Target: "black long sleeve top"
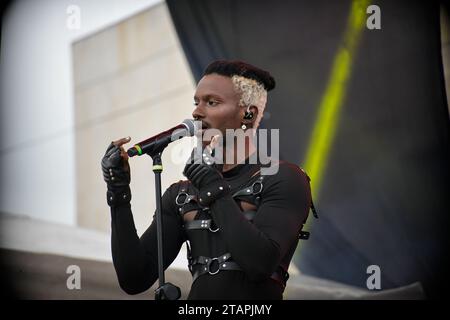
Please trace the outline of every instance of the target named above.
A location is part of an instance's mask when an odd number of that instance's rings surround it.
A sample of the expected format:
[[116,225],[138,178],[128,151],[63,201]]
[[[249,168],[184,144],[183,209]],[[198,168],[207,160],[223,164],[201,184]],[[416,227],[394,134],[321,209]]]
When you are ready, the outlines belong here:
[[[168,267],[177,256],[184,241],[189,240],[192,248],[192,256],[216,257],[229,251],[233,260],[241,267],[242,271],[223,270],[214,275],[206,274],[197,278],[192,285],[188,299],[282,299],[283,288],[269,277],[280,265],[287,270],[298,242],[299,233],[306,220],[311,204],[311,194],[309,180],[304,172],[294,165],[280,161],[278,172],[273,175],[265,176],[261,193],[261,199],[252,222],[245,218],[241,209],[243,202],[238,201],[231,196],[233,192],[242,188],[253,177],[259,173],[260,164],[241,164],[222,174],[231,187],[232,193],[216,200],[210,207],[209,216],[220,230],[213,234],[203,230],[188,231],[183,228],[186,217],[180,214],[175,199],[179,192],[181,182],[172,184],[164,193],[162,199],[164,268]],[[111,208],[112,224],[112,250],[113,262],[121,288],[129,294],[136,294],[148,290],[158,277],[158,263],[156,229],[155,219],[140,238],[136,232],[130,203]],[[199,210],[193,219],[205,219],[206,214]]]

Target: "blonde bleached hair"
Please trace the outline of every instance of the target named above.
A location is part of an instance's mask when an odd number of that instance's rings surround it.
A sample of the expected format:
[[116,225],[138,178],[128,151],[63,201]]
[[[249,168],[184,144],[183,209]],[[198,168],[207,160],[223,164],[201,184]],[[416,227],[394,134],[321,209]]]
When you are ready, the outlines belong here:
[[218,60],[210,63],[205,70],[203,75],[214,74],[230,77],[235,89],[241,96],[239,104],[247,109],[253,105],[258,109],[258,114],[256,117],[253,127],[254,133],[258,127],[263,116],[267,100],[267,93],[275,88],[275,80],[270,73],[253,65],[237,60]]
[[254,123],[253,129],[257,129],[259,126],[261,120],[262,120],[267,101],[267,91],[262,84],[253,79],[252,79],[237,75],[233,75],[231,79],[235,89],[240,95],[239,105],[248,108],[251,106],[254,106],[258,109],[258,113]]

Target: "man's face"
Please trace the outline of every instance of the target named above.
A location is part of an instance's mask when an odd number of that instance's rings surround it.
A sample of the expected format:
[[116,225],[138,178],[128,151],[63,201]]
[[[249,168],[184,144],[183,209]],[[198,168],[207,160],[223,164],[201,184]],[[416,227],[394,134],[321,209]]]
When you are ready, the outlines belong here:
[[202,121],[204,128],[211,128],[220,130],[225,137],[225,129],[235,129],[240,128],[244,111],[239,105],[240,96],[235,90],[231,78],[215,74],[205,75],[199,82],[194,97],[195,109],[192,115]]

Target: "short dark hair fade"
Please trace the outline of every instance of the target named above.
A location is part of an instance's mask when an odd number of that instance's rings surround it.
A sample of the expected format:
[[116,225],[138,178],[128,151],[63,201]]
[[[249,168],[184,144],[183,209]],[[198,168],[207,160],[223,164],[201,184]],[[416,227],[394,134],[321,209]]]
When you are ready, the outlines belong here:
[[275,80],[270,73],[264,70],[242,61],[236,60],[218,60],[209,64],[202,75],[208,75],[213,73],[229,77],[233,77],[234,75],[241,76],[247,78],[252,79],[264,86],[265,90],[269,91],[275,88]]

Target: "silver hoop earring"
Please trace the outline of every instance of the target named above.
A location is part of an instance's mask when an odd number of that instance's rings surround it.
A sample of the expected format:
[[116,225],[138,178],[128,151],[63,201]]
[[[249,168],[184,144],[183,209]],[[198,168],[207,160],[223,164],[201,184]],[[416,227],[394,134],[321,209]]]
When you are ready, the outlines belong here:
[[242,130],[246,130],[247,128],[248,127],[244,124],[242,124],[241,128]]

